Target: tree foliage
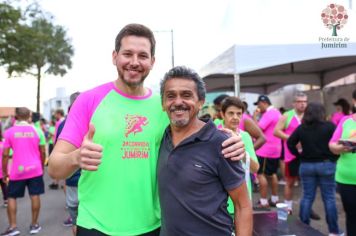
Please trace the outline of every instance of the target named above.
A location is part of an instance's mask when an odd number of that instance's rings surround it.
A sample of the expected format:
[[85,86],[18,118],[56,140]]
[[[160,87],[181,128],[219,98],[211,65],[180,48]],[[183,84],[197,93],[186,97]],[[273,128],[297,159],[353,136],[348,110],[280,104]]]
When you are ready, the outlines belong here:
[[66,36],[67,32],[63,27],[52,23],[52,19],[39,8],[37,4],[27,7],[25,11],[16,8],[4,2],[0,5],[0,24],[1,28],[0,35],[0,66],[5,67],[10,77],[14,74],[20,75],[26,73],[35,76],[37,80],[37,112],[39,112],[40,94],[40,82],[43,74],[50,74],[63,76],[71,68],[72,64],[71,58],[74,53],[73,47],[70,41]]

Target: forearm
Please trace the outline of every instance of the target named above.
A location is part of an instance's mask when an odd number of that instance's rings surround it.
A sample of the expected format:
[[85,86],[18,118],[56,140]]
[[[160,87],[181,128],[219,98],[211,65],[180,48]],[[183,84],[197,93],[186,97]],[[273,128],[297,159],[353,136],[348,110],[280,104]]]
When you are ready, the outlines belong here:
[[68,153],[62,152],[59,151],[54,149],[51,154],[49,158],[48,168],[48,172],[51,177],[55,179],[65,179],[70,176],[78,169],[79,169],[79,164],[78,159],[80,150],[79,149],[75,149],[75,150]]
[[336,143],[329,143],[329,148],[331,152],[337,155],[343,154],[342,153],[347,151],[347,149],[345,149],[344,145]]
[[289,135],[288,135],[281,130],[275,129],[274,133],[274,137],[275,136],[283,140],[287,140],[289,137]]
[[3,154],[2,159],[2,171],[1,169],[3,176],[3,177],[7,177],[8,175],[8,171],[7,166],[8,168],[8,163],[9,155]]
[[260,136],[259,136],[254,143],[254,149],[257,150],[266,142],[266,140],[264,136],[264,135]]
[[44,167],[46,156],[45,146],[41,146],[40,149],[40,154],[42,167]]
[[236,209],[235,207],[235,228],[236,236],[248,236],[252,235],[253,227],[253,215],[252,208],[251,206],[249,207],[244,207]]

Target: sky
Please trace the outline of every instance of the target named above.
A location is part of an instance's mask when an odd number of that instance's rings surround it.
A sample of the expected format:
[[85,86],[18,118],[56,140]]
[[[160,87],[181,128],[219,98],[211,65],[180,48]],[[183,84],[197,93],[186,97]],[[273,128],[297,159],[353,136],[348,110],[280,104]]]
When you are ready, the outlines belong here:
[[[331,36],[331,31],[324,26],[321,19],[321,12],[330,3],[342,4],[348,10],[349,20],[345,26],[339,32],[339,36],[349,37],[352,42],[356,42],[356,32],[355,7],[349,9],[349,0],[328,1],[324,0],[218,0],[131,0],[127,1],[117,0],[86,1],[82,0],[37,0],[43,9],[51,13],[54,17],[54,23],[61,25],[67,30],[67,35],[74,47],[73,68],[63,77],[56,77],[44,74],[41,85],[42,102],[55,96],[57,87],[64,87],[68,95],[76,91],[83,91],[117,78],[116,68],[111,64],[111,54],[114,47],[114,39],[122,27],[130,23],[142,23],[153,30],[157,41],[155,66],[144,84],[158,92],[159,82],[165,72],[171,68],[172,48],[172,39],[170,31],[173,30],[174,65],[186,65],[198,71],[205,65],[234,44],[282,44],[305,43],[319,43],[319,37],[326,37]],[[0,106],[26,106],[34,110],[36,106],[36,80],[30,76],[23,76],[19,78],[9,78],[0,68]]]

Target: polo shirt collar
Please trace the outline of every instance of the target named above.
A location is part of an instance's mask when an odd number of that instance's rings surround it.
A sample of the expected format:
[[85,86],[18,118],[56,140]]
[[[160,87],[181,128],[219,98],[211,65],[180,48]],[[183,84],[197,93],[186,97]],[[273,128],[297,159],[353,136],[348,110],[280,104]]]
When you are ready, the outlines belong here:
[[[200,141],[204,142],[209,140],[217,130],[217,129],[214,123],[210,120],[206,121],[203,121],[207,123],[197,132],[183,140],[178,146],[193,142]],[[168,138],[169,142],[173,145],[172,140],[172,136],[170,126],[168,126],[165,132],[165,136]]]

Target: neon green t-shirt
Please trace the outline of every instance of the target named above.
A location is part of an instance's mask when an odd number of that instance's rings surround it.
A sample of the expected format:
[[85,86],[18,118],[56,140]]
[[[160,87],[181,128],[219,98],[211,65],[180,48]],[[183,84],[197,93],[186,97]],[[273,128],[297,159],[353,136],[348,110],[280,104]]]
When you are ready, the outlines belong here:
[[[341,154],[337,162],[335,178],[337,182],[341,183],[346,184],[356,185],[356,153],[348,152]],[[337,141],[334,136],[341,135],[341,139],[348,139],[356,137],[356,121],[350,116],[345,120],[341,120],[332,138],[332,141]]]
[[50,126],[48,130],[48,132],[50,135],[48,140],[48,144],[53,144],[53,139],[55,132],[55,126]]
[[[247,132],[240,130],[240,134],[243,142],[244,143],[246,152],[248,153],[251,159],[257,162],[258,162],[258,160],[254,149],[253,142],[251,136]],[[228,199],[228,212],[231,214],[235,213],[234,212],[234,206],[232,201],[230,197]],[[252,200],[252,187],[251,180],[249,177],[249,181],[246,182],[250,199]],[[244,169],[249,168],[243,162],[243,165]]]
[[215,118],[217,119],[213,119],[215,120],[213,121],[216,126],[219,127],[219,125],[223,126],[224,125],[224,121],[221,119]]
[[89,229],[93,228],[106,234],[115,236],[124,235],[139,235],[154,230],[160,226],[160,211],[156,173],[156,168],[160,144],[165,129],[169,123],[167,115],[162,110],[160,96],[150,94],[140,97],[133,97],[124,94],[115,87],[113,83],[109,83],[83,93],[77,98],[70,111],[64,128],[59,138],[67,141],[78,147],[80,146],[84,136],[87,132],[89,123],[95,125],[95,133],[92,141],[103,146],[103,153],[102,162],[97,171],[82,171],[78,186],[79,205],[77,225]]

